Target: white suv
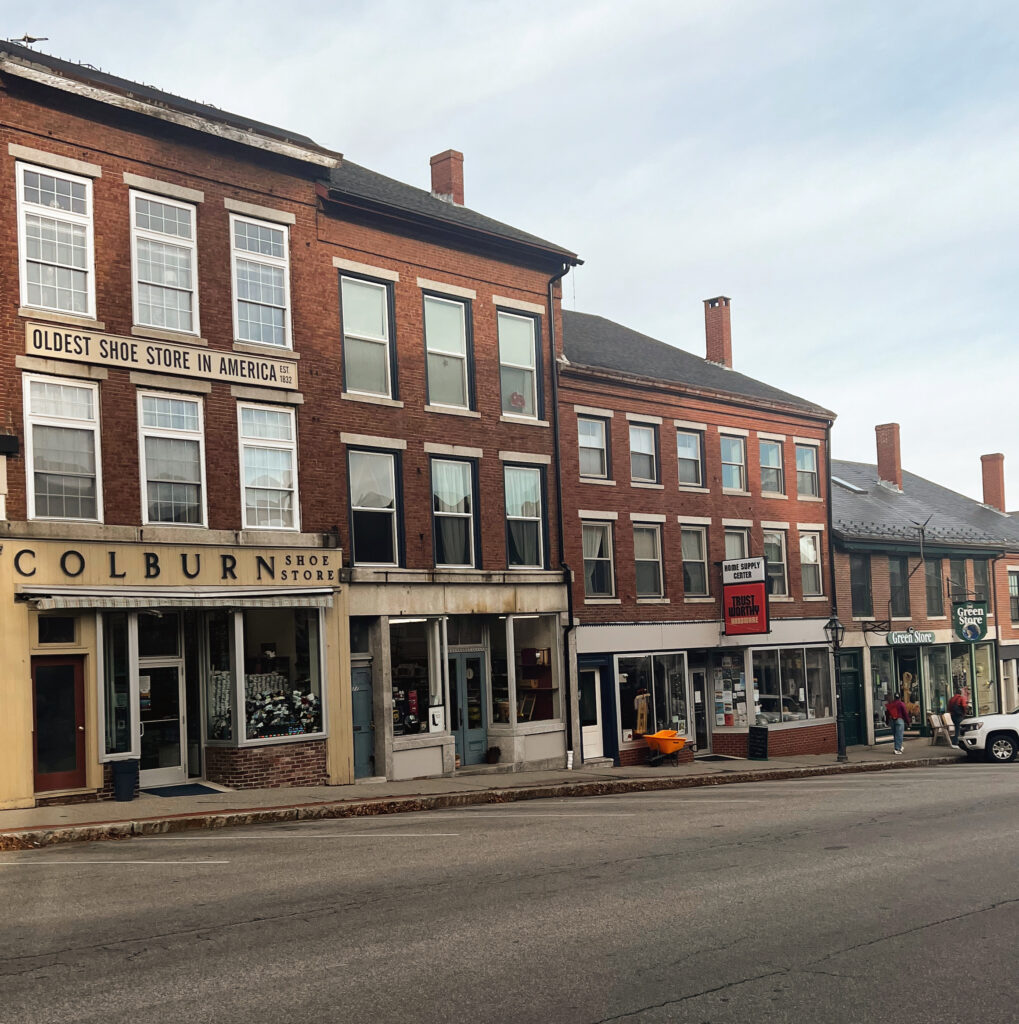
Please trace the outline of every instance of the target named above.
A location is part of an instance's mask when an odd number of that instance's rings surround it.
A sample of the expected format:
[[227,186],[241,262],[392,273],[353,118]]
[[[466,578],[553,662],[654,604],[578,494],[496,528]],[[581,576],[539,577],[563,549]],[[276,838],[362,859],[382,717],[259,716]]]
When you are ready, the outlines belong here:
[[961,748],[971,759],[975,759],[982,751],[986,760],[998,763],[1007,763],[1013,761],[1019,752],[1019,709],[1007,714],[994,714],[965,719],[961,724],[959,741]]

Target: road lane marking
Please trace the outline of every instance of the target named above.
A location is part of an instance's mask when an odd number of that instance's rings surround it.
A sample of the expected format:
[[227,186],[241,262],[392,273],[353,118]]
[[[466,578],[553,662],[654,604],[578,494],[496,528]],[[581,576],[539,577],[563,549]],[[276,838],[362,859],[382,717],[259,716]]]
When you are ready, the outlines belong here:
[[77,867],[83,865],[168,865],[172,866],[219,865],[230,864],[229,860],[109,860],[81,859],[70,857],[66,859],[54,859],[50,860],[29,858],[19,861],[0,861],[0,867],[27,866],[45,865],[49,866],[56,865]]
[[239,835],[220,835],[205,833],[188,836],[175,835],[139,837],[133,841],[184,840],[192,839],[205,841],[222,840],[226,841],[264,839],[337,839],[360,838],[428,838],[458,837],[460,833],[349,833],[337,832],[313,834],[299,834],[292,832]]

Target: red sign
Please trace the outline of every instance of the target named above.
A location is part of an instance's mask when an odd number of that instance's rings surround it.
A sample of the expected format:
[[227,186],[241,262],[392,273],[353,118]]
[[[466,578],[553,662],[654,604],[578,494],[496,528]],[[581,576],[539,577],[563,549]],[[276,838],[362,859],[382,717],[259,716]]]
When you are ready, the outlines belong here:
[[768,605],[765,582],[730,584],[723,587],[724,631],[726,635],[741,635],[769,633]]

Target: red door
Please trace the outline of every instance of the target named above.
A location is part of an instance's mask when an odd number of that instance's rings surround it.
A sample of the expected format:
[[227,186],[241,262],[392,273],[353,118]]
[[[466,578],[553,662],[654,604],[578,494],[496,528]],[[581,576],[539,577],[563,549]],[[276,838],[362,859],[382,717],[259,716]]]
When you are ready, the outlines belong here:
[[32,657],[32,669],[35,725],[34,734],[35,788],[36,792],[78,788],[85,786],[85,726],[83,660],[81,656]]

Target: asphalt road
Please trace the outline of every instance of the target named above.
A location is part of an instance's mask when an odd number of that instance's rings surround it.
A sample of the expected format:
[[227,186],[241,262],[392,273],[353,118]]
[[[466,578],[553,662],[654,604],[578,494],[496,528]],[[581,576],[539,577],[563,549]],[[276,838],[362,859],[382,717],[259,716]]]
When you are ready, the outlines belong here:
[[395,816],[286,825],[0,853],[0,1021],[6,1024],[233,1022],[676,1022],[1015,1022],[1019,1017],[1015,951],[1019,938],[1019,766],[960,766],[600,798],[532,802]]

